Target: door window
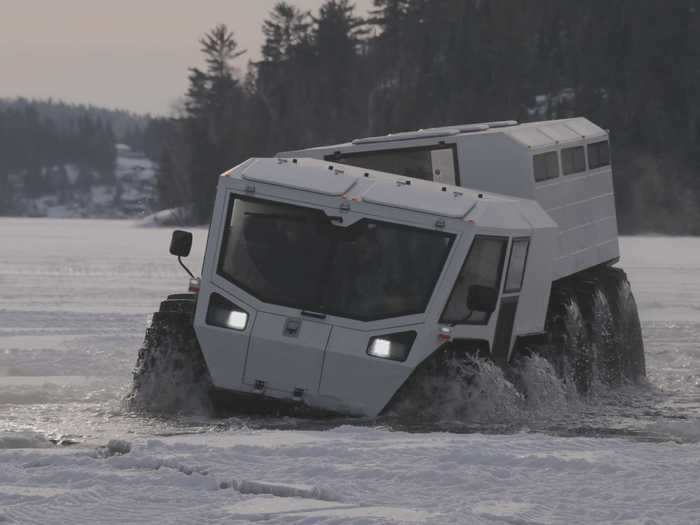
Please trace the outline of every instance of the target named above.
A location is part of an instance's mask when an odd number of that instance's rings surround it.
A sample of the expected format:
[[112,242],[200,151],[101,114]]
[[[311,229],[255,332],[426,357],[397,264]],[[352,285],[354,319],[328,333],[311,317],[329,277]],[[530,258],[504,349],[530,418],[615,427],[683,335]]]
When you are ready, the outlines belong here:
[[441,323],[458,324],[487,324],[491,315],[488,311],[469,310],[467,306],[467,298],[471,287],[475,285],[499,290],[507,243],[507,238],[495,237],[477,236],[474,241],[460,272],[441,319]]
[[504,293],[515,293],[521,290],[528,252],[529,246],[529,238],[523,238],[521,239],[514,239],[512,245],[510,258],[504,288]]

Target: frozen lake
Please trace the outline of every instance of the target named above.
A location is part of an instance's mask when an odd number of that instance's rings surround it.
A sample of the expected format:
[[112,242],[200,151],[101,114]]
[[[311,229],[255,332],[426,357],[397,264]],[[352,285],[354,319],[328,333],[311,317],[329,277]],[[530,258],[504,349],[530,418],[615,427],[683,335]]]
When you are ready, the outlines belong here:
[[[457,419],[447,410],[439,426],[424,428],[390,420],[313,422],[290,419],[232,418],[147,418],[123,411],[120,402],[126,391],[147,318],[166,294],[185,290],[188,278],[167,252],[170,230],[138,228],[124,221],[0,219],[0,523],[244,523],[261,520],[276,523],[700,523],[700,239],[649,237],[622,238],[622,266],[627,271],[640,308],[646,347],[649,386],[609,391],[599,387],[587,400],[564,394],[543,369],[533,369],[533,381],[540,382],[538,403],[517,398],[497,371],[493,371],[492,392],[500,402],[484,402],[473,411],[479,415]],[[190,263],[194,270],[200,266],[206,231],[197,229]]]

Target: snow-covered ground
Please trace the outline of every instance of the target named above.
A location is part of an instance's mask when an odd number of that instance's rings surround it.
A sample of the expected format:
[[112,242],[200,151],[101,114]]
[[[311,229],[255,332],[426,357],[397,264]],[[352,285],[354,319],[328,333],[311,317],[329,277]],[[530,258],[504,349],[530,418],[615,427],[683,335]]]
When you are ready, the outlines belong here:
[[[445,410],[440,425],[415,428],[405,421],[324,421],[238,417],[217,420],[204,415],[175,418],[152,418],[126,412],[120,408],[147,318],[165,294],[185,288],[188,278],[167,253],[169,230],[133,227],[129,222],[0,218],[0,523],[488,523],[700,523],[700,240],[641,237],[622,239],[623,266],[627,269],[640,306],[646,343],[650,386],[616,391],[597,390],[590,399],[579,399],[564,391],[541,364],[534,361],[529,378],[537,403],[520,398],[494,369],[489,392],[500,400],[480,400],[471,414]],[[200,265],[206,232],[196,229],[192,267]]]

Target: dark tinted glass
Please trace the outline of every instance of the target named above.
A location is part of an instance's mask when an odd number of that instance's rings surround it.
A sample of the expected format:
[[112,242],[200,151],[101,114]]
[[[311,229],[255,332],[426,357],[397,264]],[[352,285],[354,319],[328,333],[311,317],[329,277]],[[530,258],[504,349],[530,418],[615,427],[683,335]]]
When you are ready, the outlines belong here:
[[566,175],[582,172],[586,170],[585,151],[583,146],[579,146],[575,147],[567,148],[561,150],[562,170],[563,174]]
[[519,292],[521,290],[529,246],[529,239],[514,239],[512,243],[511,251],[505,283],[504,292],[509,293]]
[[225,232],[219,267],[220,274],[265,302],[362,320],[378,319],[424,312],[451,246],[454,237],[450,234],[365,219],[346,227],[334,224],[319,210],[250,199],[235,198],[230,205],[230,218]]
[[533,168],[535,181],[538,182],[558,177],[559,173],[559,165],[557,151],[549,152],[535,155],[533,158]]
[[610,157],[609,144],[606,140],[588,145],[588,158],[590,169],[593,169],[609,165],[610,163]]
[[331,160],[354,166],[391,173],[408,177],[426,180],[433,180],[433,172],[431,154],[429,149],[423,149],[421,150],[399,150],[376,152],[368,152],[364,154],[356,154],[344,156],[335,156]]
[[498,290],[500,286],[501,276],[507,242],[507,238],[493,237],[476,237],[461,270],[442,316],[441,322],[452,323],[487,324],[490,315],[488,312],[476,311],[470,311],[467,307],[467,298],[470,287],[474,285],[484,286]]

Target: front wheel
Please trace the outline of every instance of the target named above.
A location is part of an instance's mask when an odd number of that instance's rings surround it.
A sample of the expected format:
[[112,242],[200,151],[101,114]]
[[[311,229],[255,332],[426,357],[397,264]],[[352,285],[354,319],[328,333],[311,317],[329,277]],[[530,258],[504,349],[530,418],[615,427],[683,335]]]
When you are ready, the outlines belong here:
[[163,413],[189,413],[208,412],[210,408],[209,393],[211,386],[211,380],[193,328],[194,299],[183,295],[171,296],[161,303],[160,310],[153,314],[151,324],[147,329],[144,342],[139,352],[133,375],[133,381],[131,389],[125,400],[127,408],[134,410]]

